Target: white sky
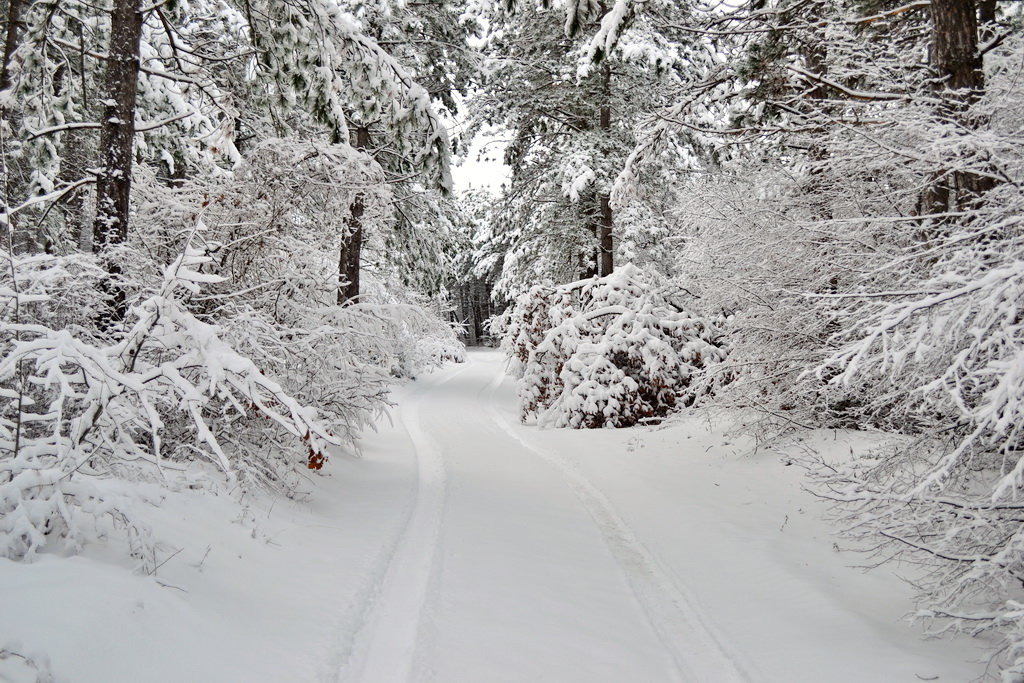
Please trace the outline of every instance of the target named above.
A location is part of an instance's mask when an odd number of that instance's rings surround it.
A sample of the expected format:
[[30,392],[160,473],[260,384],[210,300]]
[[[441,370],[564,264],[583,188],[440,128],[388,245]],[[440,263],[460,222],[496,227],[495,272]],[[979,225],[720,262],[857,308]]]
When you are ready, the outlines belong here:
[[[486,189],[497,195],[502,184],[508,180],[511,169],[503,164],[503,158],[508,136],[507,132],[489,129],[483,131],[476,136],[466,157],[457,165],[453,165],[452,172],[454,188],[457,192],[475,188]],[[458,131],[452,130],[453,135]]]

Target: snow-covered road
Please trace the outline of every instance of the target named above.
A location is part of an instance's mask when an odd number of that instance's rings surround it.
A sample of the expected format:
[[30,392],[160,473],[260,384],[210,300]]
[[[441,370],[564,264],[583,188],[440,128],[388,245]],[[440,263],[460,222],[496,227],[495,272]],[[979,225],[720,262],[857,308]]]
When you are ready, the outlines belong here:
[[552,680],[738,681],[747,679],[732,655],[722,648],[704,620],[667,577],[600,492],[555,453],[533,443],[511,419],[509,388],[495,355],[471,354],[469,365],[425,379],[401,408],[401,419],[415,448],[419,471],[416,503],[389,567],[369,630],[365,652],[348,675],[361,681],[400,681],[425,675],[441,681]]
[[[374,602],[358,632],[341,680],[372,683],[412,680],[459,681],[896,681],[972,669],[954,664],[956,655],[973,656],[963,647],[936,666],[935,653],[902,624],[871,622],[901,614],[874,611],[866,624],[852,603],[884,605],[892,596],[892,578],[881,593],[854,597],[857,589],[873,590],[873,582],[837,562],[829,540],[817,539],[828,565],[812,569],[802,556],[788,558],[796,568],[761,567],[780,559],[742,526],[748,515],[728,509],[750,506],[750,486],[759,482],[706,482],[703,494],[687,498],[684,486],[669,499],[659,498],[660,485],[646,493],[635,488],[645,476],[677,477],[682,473],[672,454],[692,469],[696,454],[721,468],[728,441],[718,433],[682,449],[657,441],[674,430],[575,432],[524,427],[515,418],[514,382],[504,375],[502,358],[494,352],[471,352],[467,364],[424,377],[401,399],[399,417],[414,452],[418,471],[415,495]],[[646,500],[667,518],[639,533],[616,507],[615,495],[634,508]],[[759,643],[748,649],[734,637],[750,639],[751,632],[708,615],[721,606],[723,615],[766,628],[761,639],[779,650],[768,659]],[[833,575],[838,565],[855,585],[838,586],[834,594],[814,582]],[[690,584],[685,569],[694,560],[730,562],[717,577],[714,567],[703,567]],[[780,519],[769,519],[766,529],[778,537],[790,499],[768,505]],[[613,494],[603,482],[632,479],[631,490]],[[703,585],[713,585],[720,594],[694,597]],[[711,538],[685,525],[726,532]],[[764,458],[781,475],[777,456]],[[806,623],[791,623],[810,607]],[[744,490],[739,499],[729,500],[729,490]],[[766,483],[766,495],[777,494],[779,487]],[[779,643],[779,632],[799,640]],[[671,564],[681,553],[690,557],[685,563]],[[736,582],[722,595],[722,580]]]
[[[866,573],[852,566],[865,558],[837,551],[821,502],[802,489],[800,468],[784,466],[781,454],[762,450],[700,417],[682,418],[669,426],[616,430],[540,430],[517,423],[514,385],[496,351],[476,351],[461,365],[444,368],[396,390],[397,411],[364,439],[363,459],[334,455],[323,473],[306,482],[311,498],[251,497],[240,519],[236,502],[203,490],[146,488],[157,505],[138,507],[160,540],[157,573],[139,576],[113,540],[89,544],[73,558],[46,553],[31,565],[0,560],[0,646],[46,660],[55,680],[73,683],[281,683],[626,683],[697,682],[836,683],[967,682],[981,674],[984,649],[968,640],[926,641],[900,620],[911,608],[911,589],[888,568]],[[838,454],[864,447],[869,436],[823,432],[806,436],[795,448]],[[11,675],[0,657],[0,680],[35,681],[34,676]]]

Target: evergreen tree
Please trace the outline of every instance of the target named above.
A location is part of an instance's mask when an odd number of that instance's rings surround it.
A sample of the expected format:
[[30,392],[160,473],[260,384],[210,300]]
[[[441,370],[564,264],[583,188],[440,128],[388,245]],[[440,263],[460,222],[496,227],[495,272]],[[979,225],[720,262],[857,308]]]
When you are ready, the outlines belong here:
[[[565,3],[559,11],[524,4],[494,20],[497,27],[487,48],[494,59],[484,94],[477,99],[477,116],[486,123],[505,126],[514,133],[505,158],[513,170],[511,183],[502,200],[500,243],[506,252],[499,292],[519,293],[537,278],[563,283],[588,274],[607,274],[613,270],[615,221],[611,199],[612,183],[634,142],[633,129],[644,112],[667,104],[672,84],[678,84],[687,42],[665,22],[630,21],[615,8],[604,10],[596,3]],[[661,3],[660,9],[671,14],[683,10]],[[597,30],[604,43],[588,39],[588,32]],[[612,19],[619,21],[614,28],[608,27]]]

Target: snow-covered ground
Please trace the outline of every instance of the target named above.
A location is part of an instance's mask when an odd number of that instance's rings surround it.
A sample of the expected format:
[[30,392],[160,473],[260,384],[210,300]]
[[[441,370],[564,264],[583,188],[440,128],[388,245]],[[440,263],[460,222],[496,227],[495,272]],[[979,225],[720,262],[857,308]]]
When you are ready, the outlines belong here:
[[[828,682],[969,681],[982,673],[983,648],[970,640],[927,641],[900,619],[910,608],[911,589],[888,568],[866,573],[852,566],[865,558],[836,551],[820,502],[801,488],[801,471],[696,417],[665,428],[583,431],[539,430],[517,424],[513,383],[496,352],[471,352],[468,362],[424,377],[397,392],[399,411],[366,439],[363,460],[334,459],[313,483],[313,502],[268,500],[253,504],[242,521],[228,500],[188,491],[170,493],[149,514],[156,534],[165,541],[163,563],[152,577],[132,574],[118,554],[98,543],[76,557],[45,556],[29,566],[0,559],[0,647],[34,657],[58,682],[284,681],[597,682],[728,681]],[[866,438],[828,433],[810,435],[801,447],[847,452]],[[35,680],[22,660],[0,660],[0,680]]]

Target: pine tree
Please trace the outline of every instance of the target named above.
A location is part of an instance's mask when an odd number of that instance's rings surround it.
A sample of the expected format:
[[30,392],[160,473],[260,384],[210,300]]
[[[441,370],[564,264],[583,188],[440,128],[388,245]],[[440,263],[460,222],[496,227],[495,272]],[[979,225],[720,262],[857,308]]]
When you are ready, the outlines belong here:
[[[586,274],[611,273],[614,263],[615,212],[611,196],[612,182],[634,142],[633,130],[643,112],[668,103],[665,98],[682,70],[686,42],[664,21],[641,21],[616,6],[608,10],[596,3],[563,3],[560,11],[539,9],[525,4],[501,19],[489,49],[495,60],[486,89],[476,104],[480,120],[509,128],[514,135],[505,160],[513,169],[512,182],[503,199],[504,244],[514,257],[505,259],[506,270],[498,285],[499,292],[522,292],[527,282],[538,277],[564,283]],[[671,15],[675,10],[670,4],[658,5]]]

